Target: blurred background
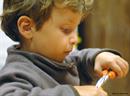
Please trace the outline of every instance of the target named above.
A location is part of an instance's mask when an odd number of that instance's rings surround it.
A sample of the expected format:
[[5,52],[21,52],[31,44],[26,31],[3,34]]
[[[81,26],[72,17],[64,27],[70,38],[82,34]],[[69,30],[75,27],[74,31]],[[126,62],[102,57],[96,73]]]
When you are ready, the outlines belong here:
[[[129,62],[130,65],[130,8],[130,0],[95,0],[92,12],[80,25],[78,31],[79,29],[79,35],[81,39],[81,41],[78,47],[78,49],[87,48],[112,48],[117,50],[121,52],[122,56]],[[109,81],[104,85],[104,89],[109,93],[109,96],[130,96],[130,71],[126,78]],[[4,65],[5,59],[7,55],[6,51],[8,46],[9,46],[15,43],[3,34],[3,33],[0,29],[0,67],[2,67]],[[2,9],[2,0],[0,0],[0,9],[1,7],[0,13]]]
[[[84,22],[82,22],[79,28],[79,34],[82,39],[82,41],[79,45],[79,49],[86,48],[97,48],[95,47],[102,48],[112,48],[118,50],[122,55],[129,63],[130,65],[130,0],[95,0],[95,1],[92,12]],[[109,93],[109,96],[130,96],[130,71],[126,78],[120,79],[115,80],[107,82],[108,83],[104,85],[104,89]]]

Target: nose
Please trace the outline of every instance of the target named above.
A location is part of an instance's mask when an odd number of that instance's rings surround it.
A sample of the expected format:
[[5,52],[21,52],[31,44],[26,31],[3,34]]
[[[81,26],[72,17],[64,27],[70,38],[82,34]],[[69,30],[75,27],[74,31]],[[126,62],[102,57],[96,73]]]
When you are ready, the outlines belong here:
[[76,45],[78,42],[78,33],[76,29],[74,32],[73,31],[70,38],[70,42],[72,45]]

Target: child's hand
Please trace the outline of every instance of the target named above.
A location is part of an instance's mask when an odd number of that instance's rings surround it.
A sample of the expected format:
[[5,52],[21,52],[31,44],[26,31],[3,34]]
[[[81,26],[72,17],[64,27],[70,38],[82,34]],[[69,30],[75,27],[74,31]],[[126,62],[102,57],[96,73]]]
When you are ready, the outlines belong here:
[[110,69],[114,71],[116,73],[117,77],[125,77],[127,74],[129,69],[129,65],[128,64],[124,59],[119,56],[109,52],[103,52],[98,55],[97,56],[95,60],[95,64],[94,69],[98,74],[99,75],[100,75],[102,70],[106,69]]
[[74,87],[80,95],[81,96],[108,96],[106,92],[102,89],[101,88],[97,88],[94,86],[74,86]]

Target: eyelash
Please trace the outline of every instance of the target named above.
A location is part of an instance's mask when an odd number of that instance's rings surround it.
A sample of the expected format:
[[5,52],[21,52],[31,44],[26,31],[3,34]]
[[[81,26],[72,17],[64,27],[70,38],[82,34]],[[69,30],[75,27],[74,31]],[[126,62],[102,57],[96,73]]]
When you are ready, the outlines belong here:
[[65,32],[63,33],[68,34],[72,32],[72,30],[70,29],[61,28],[62,32]]

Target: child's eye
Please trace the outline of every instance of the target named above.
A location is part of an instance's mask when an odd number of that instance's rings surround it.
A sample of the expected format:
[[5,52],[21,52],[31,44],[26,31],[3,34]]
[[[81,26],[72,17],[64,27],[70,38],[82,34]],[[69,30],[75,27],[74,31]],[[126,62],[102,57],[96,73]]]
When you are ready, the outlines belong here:
[[68,34],[72,32],[72,30],[68,28],[61,28],[62,32],[65,32],[63,33]]
[[71,33],[72,31],[69,29],[64,29],[63,32],[67,34]]

